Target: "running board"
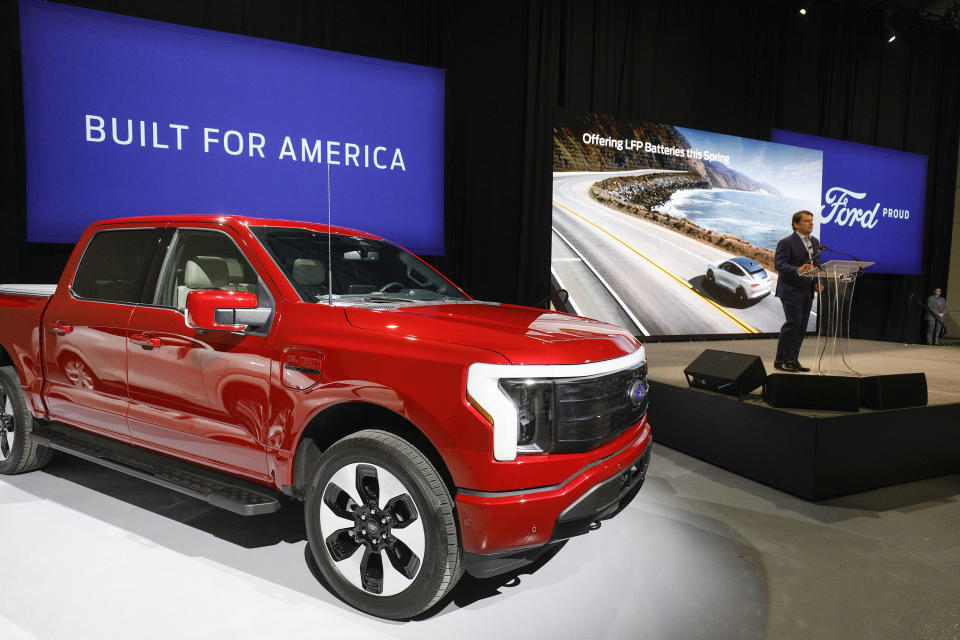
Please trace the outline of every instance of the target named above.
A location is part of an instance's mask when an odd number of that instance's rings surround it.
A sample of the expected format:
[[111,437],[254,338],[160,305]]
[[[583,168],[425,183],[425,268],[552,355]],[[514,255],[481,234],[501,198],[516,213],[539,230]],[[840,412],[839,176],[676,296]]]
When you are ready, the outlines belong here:
[[197,466],[129,445],[53,423],[34,425],[30,438],[45,446],[190,496],[240,515],[249,516],[271,513],[281,509],[278,494],[258,484]]

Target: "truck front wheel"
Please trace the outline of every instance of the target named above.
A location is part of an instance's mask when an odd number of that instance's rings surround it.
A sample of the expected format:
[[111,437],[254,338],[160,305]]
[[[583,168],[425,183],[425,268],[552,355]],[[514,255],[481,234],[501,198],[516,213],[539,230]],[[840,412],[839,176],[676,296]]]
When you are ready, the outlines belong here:
[[338,596],[352,606],[375,616],[391,619],[408,619],[433,606],[455,585],[462,573],[462,556],[451,496],[441,477],[427,458],[409,442],[395,435],[379,430],[364,430],[344,438],[325,451],[315,468],[308,486],[305,508],[306,526],[311,551],[325,580]]
[[31,437],[33,418],[26,405],[18,374],[12,366],[0,367],[0,474],[11,475],[38,469],[46,465],[52,454],[51,450],[34,442]]

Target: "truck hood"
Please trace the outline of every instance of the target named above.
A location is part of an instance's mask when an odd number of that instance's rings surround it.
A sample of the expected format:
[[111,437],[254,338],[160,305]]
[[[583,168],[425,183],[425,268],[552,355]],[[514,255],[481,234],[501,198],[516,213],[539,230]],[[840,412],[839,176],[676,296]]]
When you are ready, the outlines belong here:
[[386,310],[345,307],[344,312],[349,323],[357,328],[394,334],[398,336],[447,342],[495,351],[514,364],[575,364],[607,360],[634,352],[641,345],[630,333],[618,327],[590,319],[531,308],[473,301],[465,303],[409,306]]

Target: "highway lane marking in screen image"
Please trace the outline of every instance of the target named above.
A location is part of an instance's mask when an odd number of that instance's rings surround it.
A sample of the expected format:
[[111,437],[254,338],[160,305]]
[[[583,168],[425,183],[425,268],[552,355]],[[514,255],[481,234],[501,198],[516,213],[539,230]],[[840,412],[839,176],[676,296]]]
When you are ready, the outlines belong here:
[[[551,273],[552,277],[556,280],[557,286],[561,289],[568,290],[563,281],[553,268],[551,268]],[[570,307],[575,315],[583,316],[584,315],[575,301],[571,298],[567,301]]]
[[587,218],[554,200],[554,204],[600,231],[628,249],[641,258],[658,269],[686,290],[694,294],[737,325],[746,333],[759,333],[759,331],[736,316],[701,294],[687,282],[639,251],[623,240]]
[[623,312],[635,326],[641,335],[647,336],[651,335],[650,333],[608,282],[602,276],[598,271],[581,252],[576,249],[556,228],[553,228],[553,232],[579,259],[596,278],[606,291],[620,307]]

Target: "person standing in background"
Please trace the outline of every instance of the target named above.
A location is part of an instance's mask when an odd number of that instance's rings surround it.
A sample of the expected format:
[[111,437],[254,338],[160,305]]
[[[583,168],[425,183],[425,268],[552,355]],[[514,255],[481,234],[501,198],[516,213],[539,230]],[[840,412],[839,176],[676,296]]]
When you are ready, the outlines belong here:
[[816,287],[814,278],[802,276],[819,265],[820,243],[813,235],[813,214],[808,211],[797,211],[792,218],[793,233],[779,241],[775,253],[775,267],[778,273],[776,296],[781,300],[785,317],[780,333],[774,365],[776,369],[791,372],[805,372],[810,370],[798,361],[799,353],[806,330]]
[[946,309],[945,300],[941,295],[941,289],[938,287],[933,290],[933,294],[928,297],[926,303],[926,318],[927,322],[926,343],[929,345],[938,345],[944,314]]

